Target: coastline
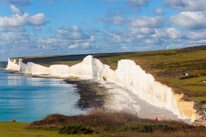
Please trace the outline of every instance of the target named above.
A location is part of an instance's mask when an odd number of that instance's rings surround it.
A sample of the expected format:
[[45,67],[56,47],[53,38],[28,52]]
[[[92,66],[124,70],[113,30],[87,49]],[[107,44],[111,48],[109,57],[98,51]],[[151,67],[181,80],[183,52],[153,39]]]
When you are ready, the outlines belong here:
[[[130,91],[112,82],[102,82],[98,80],[93,79],[75,78],[65,78],[54,77],[42,75],[33,75],[32,77],[50,78],[61,79],[65,82],[69,84],[73,84],[76,88],[76,91],[80,97],[80,98],[76,103],[77,107],[83,110],[101,109],[105,111],[114,112],[121,112],[121,111],[125,112],[130,113],[139,117],[139,118],[150,119],[155,119],[157,116],[159,120],[166,120],[183,121],[187,123],[187,124],[191,124],[191,121],[188,119],[181,119],[183,120],[178,119],[176,115],[172,112],[166,109],[157,107],[152,105],[141,99],[135,95]],[[129,102],[131,101],[132,103]]]
[[75,85],[76,89],[76,91],[80,97],[80,98],[77,103],[78,107],[82,109],[93,109],[98,108],[105,109],[104,104],[105,106],[105,101],[107,94],[107,89],[99,83],[93,80],[83,80],[75,78],[69,78],[64,80],[66,83]]
[[[150,104],[139,98],[130,91],[119,86],[114,83],[110,82],[102,82],[98,80],[93,79],[71,78],[64,78],[45,75],[32,75],[28,74],[20,73],[16,71],[8,71],[8,72],[26,76],[36,77],[39,78],[60,79],[66,83],[71,84],[72,84],[76,87],[76,91],[80,98],[76,103],[76,105],[79,109],[86,110],[90,110],[99,108],[103,110],[113,112],[124,111],[135,115],[141,118],[151,119],[155,119],[157,116],[159,120],[173,120],[177,121],[179,120],[176,115],[172,113],[172,112],[165,109],[156,107]],[[191,124],[192,123],[187,120],[182,120],[189,124]],[[130,105],[130,101],[132,102]],[[118,93],[120,92],[121,94]],[[141,104],[136,104],[139,103]]]
[[[101,83],[108,82],[112,82],[121,87],[119,88],[124,88],[132,92],[133,95],[140,97],[140,99],[145,101],[151,105],[169,110],[172,113],[176,115],[181,119],[191,119],[192,123],[193,122],[201,117],[196,113],[196,111],[193,107],[195,103],[190,101],[188,102],[181,99],[184,94],[175,94],[171,88],[157,81],[155,81],[154,77],[150,74],[145,72],[140,66],[136,65],[134,61],[130,60],[122,60],[118,62],[118,68],[115,70],[111,70],[109,66],[100,62],[99,60],[90,56],[86,56],[82,62],[72,66],[62,65],[52,65],[49,67],[42,66],[38,64],[31,62],[24,64],[20,58],[19,60],[13,59],[9,59],[7,69],[21,71],[19,72],[30,74],[36,77],[36,76],[57,78],[60,77],[61,79],[70,78],[75,78],[77,77],[83,79],[91,79],[96,80]],[[112,103],[108,102],[114,105],[112,106],[110,105],[111,110],[124,110],[124,108],[130,108],[129,112],[133,112],[133,110],[139,110],[139,106],[137,105],[135,99],[129,96],[127,92],[128,91],[124,92],[116,90],[114,94],[116,94],[110,98],[116,97],[115,98]],[[131,71],[127,71],[129,67]],[[129,106],[124,104],[124,103],[129,104]],[[124,97],[126,94],[127,98]],[[112,88],[112,93],[114,91]]]
[[106,88],[98,82],[92,79],[88,79],[72,78],[64,78],[55,76],[43,75],[33,75],[29,74],[21,73],[17,71],[9,71],[5,69],[2,69],[10,73],[18,74],[19,75],[28,76],[36,78],[43,78],[56,79],[60,79],[66,83],[74,85],[76,87],[76,91],[80,98],[76,103],[76,106],[80,109],[84,110],[89,109],[94,109],[96,108],[105,109],[104,104],[105,106],[105,100],[107,95],[107,91],[108,89]]

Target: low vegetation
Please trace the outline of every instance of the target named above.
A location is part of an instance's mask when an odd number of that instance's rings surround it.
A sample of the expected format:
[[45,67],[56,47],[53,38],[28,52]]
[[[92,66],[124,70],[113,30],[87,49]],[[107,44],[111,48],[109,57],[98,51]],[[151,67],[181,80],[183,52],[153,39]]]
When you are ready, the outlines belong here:
[[173,137],[179,136],[184,137],[191,137],[196,136],[201,137],[205,136],[206,127],[197,127],[184,123],[180,121],[179,122],[175,121],[158,121],[146,119],[140,119],[134,115],[123,112],[105,112],[101,109],[98,109],[91,111],[86,115],[68,116],[57,114],[50,115],[46,117],[42,120],[31,123],[28,127],[28,131],[32,130],[36,130],[55,131],[62,134],[76,135],[95,136],[115,136],[119,137],[130,136],[150,136],[166,137],[164,136]]
[[63,126],[63,127],[59,129],[59,134],[66,134],[70,135],[77,134],[89,134],[93,133],[93,130],[84,126],[80,125],[66,125],[68,126]]

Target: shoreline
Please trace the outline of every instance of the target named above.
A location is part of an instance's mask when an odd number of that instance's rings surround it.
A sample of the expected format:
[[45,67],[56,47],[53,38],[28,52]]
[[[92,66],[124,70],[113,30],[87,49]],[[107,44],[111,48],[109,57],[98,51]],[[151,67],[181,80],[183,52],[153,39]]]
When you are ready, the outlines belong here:
[[99,83],[93,80],[85,80],[74,78],[64,79],[63,81],[69,84],[71,84],[75,85],[76,89],[76,91],[80,97],[80,98],[77,103],[77,104],[79,108],[84,110],[85,109],[93,109],[98,108],[105,109],[104,104],[105,106],[105,101],[107,94],[107,89]]
[[107,92],[105,91],[109,90],[100,84],[102,83],[95,81],[94,79],[90,79],[72,78],[64,78],[55,76],[43,75],[35,75],[20,73],[17,71],[9,71],[5,69],[2,69],[10,73],[25,76],[29,76],[35,78],[41,78],[56,79],[60,79],[63,81],[68,84],[72,84],[76,89],[76,91],[75,91],[80,97],[80,99],[76,102],[75,103],[78,108],[82,110],[99,108],[104,109],[105,109],[104,104],[105,106],[105,99],[107,95]]
[[[139,97],[131,93],[132,92],[119,86],[114,83],[110,82],[106,82],[102,83],[103,82],[94,79],[74,78],[67,78],[57,77],[46,75],[32,75],[28,74],[20,73],[17,71],[10,71],[4,70],[10,73],[14,73],[25,76],[29,76],[39,78],[60,79],[66,83],[71,84],[72,84],[76,87],[76,91],[77,93],[80,97],[80,99],[75,103],[78,108],[82,110],[86,110],[86,109],[90,110],[98,108],[102,109],[106,111],[116,112],[120,111],[124,111],[128,113],[134,114],[140,118],[151,119],[155,119],[157,116],[160,121],[161,120],[172,120],[176,121],[180,120],[185,122],[189,124],[192,124],[186,120],[182,120],[177,118],[175,114],[169,110],[156,107],[139,98]],[[120,91],[124,95],[129,91],[130,96],[134,99],[137,99],[137,101],[142,106],[147,108],[140,108],[139,109],[139,104],[135,104],[133,99],[132,102],[131,106],[127,104],[125,106],[126,101],[121,100],[122,97],[125,97],[120,94],[116,94]],[[127,98],[127,94],[124,99],[126,98],[128,103],[130,103],[130,98],[131,97]],[[158,115],[162,112],[164,113],[159,116],[159,118]],[[156,111],[160,111],[158,112],[154,112],[153,114],[153,110]],[[146,113],[149,112],[148,114]]]

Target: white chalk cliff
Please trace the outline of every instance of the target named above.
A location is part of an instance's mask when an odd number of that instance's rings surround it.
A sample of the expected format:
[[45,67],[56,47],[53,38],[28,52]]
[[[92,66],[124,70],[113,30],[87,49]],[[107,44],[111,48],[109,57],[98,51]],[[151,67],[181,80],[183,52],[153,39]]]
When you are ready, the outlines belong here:
[[9,70],[20,71],[18,72],[34,75],[41,75],[56,76],[64,78],[72,76],[76,76],[81,78],[96,79],[102,81],[106,81],[113,82],[131,91],[142,99],[155,106],[167,109],[171,111],[175,114],[181,119],[191,119],[191,121],[198,120],[200,117],[196,112],[194,108],[194,103],[190,101],[186,101],[182,100],[183,94],[177,94],[169,87],[160,83],[160,82],[155,81],[154,77],[150,74],[147,74],[140,66],[136,65],[134,61],[125,59],[118,62],[118,66],[116,70],[112,70],[108,65],[102,63],[97,59],[96,59],[91,56],[86,56],[82,62],[72,66],[62,65],[51,65],[50,67],[46,67],[30,62],[24,64],[21,59],[8,59],[8,65],[6,69]]

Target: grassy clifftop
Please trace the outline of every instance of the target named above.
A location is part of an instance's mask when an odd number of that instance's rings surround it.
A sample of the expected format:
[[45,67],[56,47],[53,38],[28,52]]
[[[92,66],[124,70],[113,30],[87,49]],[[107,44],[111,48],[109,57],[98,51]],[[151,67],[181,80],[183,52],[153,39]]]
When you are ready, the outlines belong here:
[[[157,80],[173,88],[175,92],[180,93],[185,93],[185,100],[192,100],[198,102],[198,104],[206,104],[206,50],[206,46],[197,46],[195,47],[190,47],[182,49],[165,50],[142,52],[138,52],[116,53],[93,54],[94,57],[100,59],[104,63],[108,64],[111,68],[115,70],[117,66],[117,62],[122,59],[129,59],[133,60],[144,69],[147,73],[151,73],[155,78]],[[46,66],[53,64],[64,64],[70,66],[81,62],[83,58],[87,56],[87,54],[83,54],[81,55],[70,55],[48,56],[24,57],[23,58],[25,63],[28,62],[32,62],[40,64]],[[188,73],[190,76],[184,76],[184,73]]]

